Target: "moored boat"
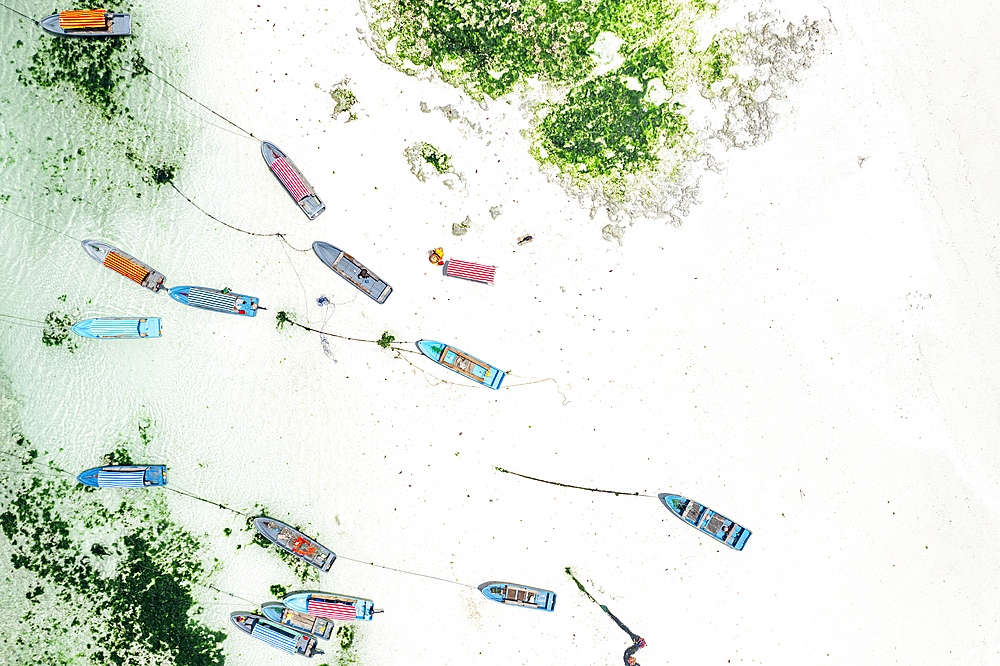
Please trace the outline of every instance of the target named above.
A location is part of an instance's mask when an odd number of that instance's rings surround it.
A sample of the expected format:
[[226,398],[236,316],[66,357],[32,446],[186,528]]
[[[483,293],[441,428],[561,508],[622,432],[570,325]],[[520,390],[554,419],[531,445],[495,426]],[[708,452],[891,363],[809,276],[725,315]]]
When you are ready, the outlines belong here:
[[115,13],[100,9],[63,11],[46,17],[38,21],[41,28],[49,33],[61,36],[82,37],[100,37],[127,36],[131,34],[131,26],[130,15],[126,13]]
[[741,551],[751,535],[751,531],[709,508],[683,496],[664,493],[660,493],[658,497],[664,505],[683,521],[715,539],[736,550]]
[[375,612],[373,600],[347,595],[322,592],[297,592],[283,598],[282,603],[289,609],[312,616],[336,620],[350,621],[359,620],[371,621]]
[[341,250],[325,242],[317,241],[312,244],[312,248],[319,259],[337,274],[378,303],[384,303],[392,291],[392,287],[371,272],[362,264],[352,256]]
[[426,356],[437,363],[478,383],[493,389],[499,389],[505,377],[504,372],[462,351],[443,343],[431,340],[421,340],[416,343],[417,348]]
[[179,286],[169,289],[168,293],[171,298],[183,304],[202,309],[245,316],[255,317],[257,313],[259,298],[234,293],[230,291],[194,286]]
[[102,241],[84,240],[81,244],[86,253],[96,261],[142,286],[154,292],[158,292],[163,286],[165,279],[164,275],[132,256]]
[[303,561],[316,567],[323,571],[329,571],[336,558],[334,553],[300,531],[278,520],[264,516],[260,516],[253,519],[253,525],[261,534],[274,543]]
[[317,641],[315,637],[305,632],[297,631],[269,620],[263,616],[238,612],[231,614],[231,620],[236,627],[248,634],[278,649],[290,654],[297,654],[311,658],[314,654],[324,654],[317,649]]
[[334,626],[332,622],[324,618],[316,617],[292,610],[280,602],[269,602],[261,605],[261,611],[263,615],[272,621],[298,631],[309,633],[319,638],[326,640],[330,639]]
[[154,338],[160,337],[162,330],[160,318],[94,318],[81,321],[73,325],[71,330],[78,335],[89,338],[104,339]]
[[261,148],[263,157],[267,165],[282,186],[303,212],[311,221],[327,209],[325,204],[321,201],[313,188],[294,164],[278,147],[267,141],[262,141]]
[[538,610],[553,611],[555,606],[556,594],[552,591],[504,582],[490,581],[480,585],[478,589],[489,599],[504,604]]
[[124,465],[122,466],[105,466],[86,470],[78,475],[77,479],[81,484],[101,488],[115,487],[120,488],[137,488],[166,485],[166,465]]

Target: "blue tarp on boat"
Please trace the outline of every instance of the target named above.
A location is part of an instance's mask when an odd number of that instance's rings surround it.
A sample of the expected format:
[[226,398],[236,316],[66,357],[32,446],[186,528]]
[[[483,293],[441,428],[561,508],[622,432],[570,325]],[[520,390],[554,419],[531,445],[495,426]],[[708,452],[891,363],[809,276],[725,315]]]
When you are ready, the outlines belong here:
[[274,647],[291,654],[295,652],[297,639],[262,624],[259,621],[253,628],[250,635],[263,641]]

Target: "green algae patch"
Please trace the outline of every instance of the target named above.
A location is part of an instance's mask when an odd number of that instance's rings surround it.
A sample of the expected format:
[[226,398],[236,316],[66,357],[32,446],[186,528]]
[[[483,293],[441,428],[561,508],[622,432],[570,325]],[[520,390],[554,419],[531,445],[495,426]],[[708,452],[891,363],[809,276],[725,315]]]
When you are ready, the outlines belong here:
[[[279,547],[262,534],[253,524],[253,518],[261,515],[270,516],[270,512],[263,505],[257,504],[252,512],[253,516],[247,518],[245,531],[252,533],[251,542],[273,554],[283,561],[301,583],[314,582],[319,580],[317,569],[284,549]],[[296,529],[302,530],[298,526],[292,525]]]
[[426,163],[431,165],[438,173],[444,173],[450,170],[451,166],[450,161],[450,157],[429,143],[422,142],[416,146],[420,156]]
[[[147,71],[141,54],[135,49],[133,39],[84,39],[64,38],[42,35],[39,49],[32,56],[26,71],[19,71],[18,75],[20,82],[51,89],[67,86],[84,102],[91,106],[107,119],[123,116],[130,116],[131,112],[122,102],[123,91],[129,79],[145,75]],[[113,3],[105,7],[109,11],[126,11]],[[90,8],[74,3],[69,9],[79,9]]]
[[43,328],[41,340],[44,345],[52,347],[62,346],[72,353],[79,347],[71,334],[74,318],[68,314],[55,311],[51,311],[46,315],[45,322],[45,327]]
[[72,481],[49,461],[46,471],[39,455],[22,436],[14,436],[11,450],[20,454],[25,475],[8,482],[0,507],[0,528],[8,540],[12,584],[27,587],[28,610],[20,616],[23,632],[3,638],[3,648],[14,663],[107,664],[126,666],[154,663],[170,666],[214,666],[224,664],[224,632],[214,631],[197,620],[201,609],[190,590],[207,576],[202,553],[202,540],[174,523],[162,495],[146,491],[95,490]]

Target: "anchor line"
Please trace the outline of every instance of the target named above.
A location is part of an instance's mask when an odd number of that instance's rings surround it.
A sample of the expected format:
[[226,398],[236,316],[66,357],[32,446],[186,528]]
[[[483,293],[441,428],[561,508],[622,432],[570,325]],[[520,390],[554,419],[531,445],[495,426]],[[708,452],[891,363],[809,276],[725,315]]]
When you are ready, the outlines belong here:
[[[0,214],[4,213],[18,217],[24,220],[43,228],[65,236],[78,242],[82,242],[81,240],[63,232],[38,222],[27,217],[11,211],[0,208]],[[0,199],[6,201],[6,200],[1,194]],[[6,198],[10,198],[8,194]]]
[[250,514],[232,508],[219,502],[213,501],[199,496],[193,493],[168,485],[164,485],[163,488],[172,492],[192,498],[234,513],[245,517],[250,518]]
[[636,497],[656,497],[658,496],[636,492],[631,492],[613,491],[594,488],[590,488],[541,479],[511,471],[494,465],[494,469],[500,472],[514,475],[523,478],[561,487],[586,490],[593,492],[597,492],[616,495],[620,495]]
[[46,329],[49,327],[43,323],[45,322],[37,322],[37,320],[33,320],[0,313],[0,318],[6,318],[18,319],[26,321],[36,322],[41,325],[30,324],[8,321],[3,323],[39,329]]
[[397,572],[431,579],[458,585],[474,589],[477,589],[476,586],[470,584],[421,573],[408,571],[364,561],[355,559],[340,555],[337,558],[384,569]]
[[33,22],[36,26],[40,26],[40,22],[32,17],[25,14],[5,4],[0,3],[0,5],[9,10]]
[[633,632],[610,611],[607,606],[601,604],[591,595],[577,578],[573,574],[570,567],[566,566],[565,573],[575,582],[577,586],[587,597],[601,608],[624,632],[628,634],[633,643],[630,647],[626,649],[623,655],[623,661],[626,666],[640,666],[634,656],[635,652],[647,645],[645,639]]

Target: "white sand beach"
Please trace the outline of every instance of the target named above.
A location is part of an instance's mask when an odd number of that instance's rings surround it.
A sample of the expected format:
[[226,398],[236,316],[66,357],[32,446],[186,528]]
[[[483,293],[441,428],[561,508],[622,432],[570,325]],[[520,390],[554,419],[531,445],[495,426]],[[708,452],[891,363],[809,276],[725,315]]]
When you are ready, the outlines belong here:
[[[813,1],[779,0],[762,6],[790,21],[819,20],[822,37],[812,65],[777,104],[772,138],[758,147],[717,151],[722,173],[702,173],[697,201],[680,228],[655,219],[635,219],[620,243],[602,240],[607,211],[591,213],[540,173],[520,132],[526,122],[516,100],[479,105],[445,83],[405,76],[376,59],[365,18],[355,4],[262,3],[197,5],[203,25],[217,26],[196,38],[181,17],[194,3],[141,8],[161,51],[184,55],[190,70],[168,72],[191,96],[287,152],[325,200],[328,211],[313,222],[301,215],[261,162],[258,144],[193,119],[190,104],[164,91],[191,140],[176,186],[225,222],[260,233],[282,232],[295,249],[323,239],[352,253],[395,287],[385,305],[374,304],[307,253],[216,225],[169,189],[96,220],[83,204],[63,215],[42,205],[34,214],[77,238],[103,238],[166,273],[168,285],[201,284],[258,296],[266,310],[251,320],[184,308],[102,269],[64,238],[24,258],[43,231],[5,226],[0,305],[42,317],[57,294],[87,304],[81,316],[161,316],[165,337],[136,343],[88,341],[72,357],[38,345],[37,331],[4,327],[1,346],[26,437],[60,452],[66,465],[93,466],[122,423],[148,416],[156,436],[147,456],[168,462],[172,485],[249,512],[259,502],[280,519],[298,523],[342,557],[315,587],[371,598],[384,612],[358,628],[355,657],[364,666],[619,664],[629,638],[563,573],[566,567],[648,646],[635,654],[641,664],[987,664],[1000,654],[994,582],[1000,558],[989,536],[1000,527],[1000,478],[998,353],[1000,166],[997,39],[1000,11],[993,3]],[[262,548],[234,551],[222,528],[242,529],[241,517],[171,494],[169,505],[221,560],[213,585],[264,603],[274,582],[294,588],[288,567]],[[274,325],[278,310],[345,337],[446,341],[510,373],[500,392],[470,385],[416,353],[400,356],[371,344],[331,339],[331,359],[315,333]],[[690,496],[754,531],[742,553],[711,542],[673,516],[654,498],[660,491]],[[204,624],[231,632],[224,645],[230,666],[296,661],[231,630],[228,614],[247,605],[203,589]],[[492,604],[473,587],[488,580],[513,581],[558,592],[556,612],[538,613]],[[452,156],[456,185],[413,177],[403,151],[423,140]],[[441,245],[448,257],[498,266],[493,286],[444,277],[426,254]],[[346,78],[358,101],[352,123],[334,118],[329,88]],[[495,466],[543,479],[654,497],[614,496],[544,484],[497,472]],[[762,4],[727,2],[717,20],[736,22]],[[348,558],[456,581],[467,586],[370,567]],[[53,283],[52,266],[67,266],[76,279]],[[468,216],[472,227],[460,238],[451,229]],[[449,105],[462,116],[452,122],[436,108]]]

